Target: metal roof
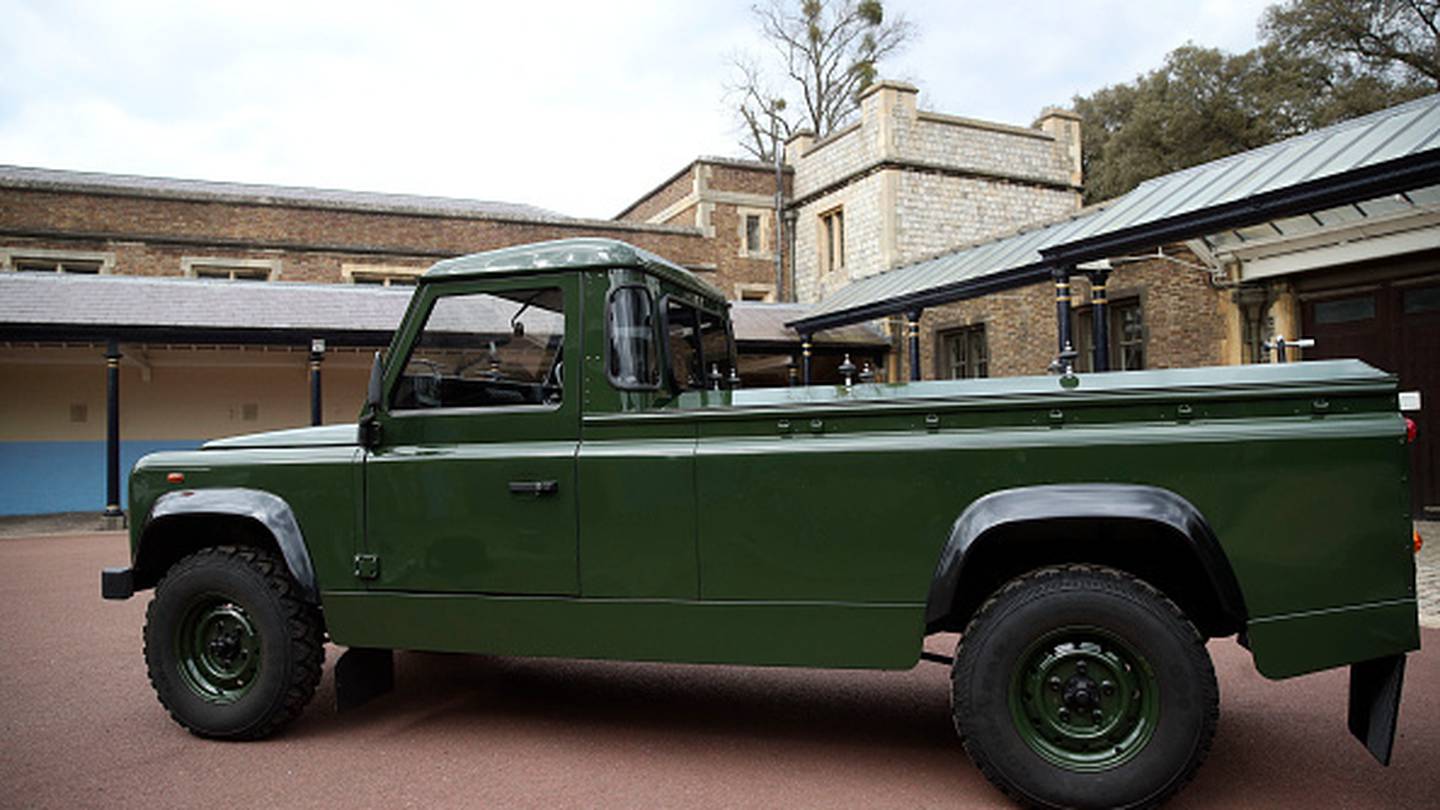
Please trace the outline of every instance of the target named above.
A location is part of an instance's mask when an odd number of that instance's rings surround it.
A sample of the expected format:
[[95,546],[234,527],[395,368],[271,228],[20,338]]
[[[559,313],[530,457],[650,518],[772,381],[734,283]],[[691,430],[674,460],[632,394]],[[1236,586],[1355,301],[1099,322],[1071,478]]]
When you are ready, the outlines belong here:
[[573,218],[539,207],[526,204],[426,196],[272,185],[70,171],[0,164],[0,186],[48,191],[67,191],[177,199],[326,208],[349,210],[566,222],[573,222]]
[[831,328],[840,324],[870,319],[913,308],[919,308],[1046,279],[1050,271],[1040,251],[1064,241],[1105,209],[1093,208],[1061,221],[970,246],[910,265],[860,279],[836,291],[816,305],[803,317],[789,323],[796,328]]
[[[311,337],[325,337],[347,345],[385,345],[403,318],[414,289],[370,285],[324,284],[28,272],[0,272],[0,339],[118,339],[182,342],[308,342]],[[754,345],[797,344],[800,338],[783,323],[804,314],[806,306],[735,302],[731,309],[737,343]],[[816,345],[855,346],[885,346],[887,339],[870,326],[854,325],[818,334]],[[468,310],[483,331],[508,331],[511,310]]]
[[951,253],[856,281],[831,295],[805,317],[790,324],[800,330],[826,328],[914,308],[952,301],[1043,280],[1048,268],[1105,258],[1125,252],[1377,198],[1385,195],[1433,185],[1440,172],[1440,94],[1436,94],[1267,146],[1149,180],[1121,197],[1064,221],[961,249]]

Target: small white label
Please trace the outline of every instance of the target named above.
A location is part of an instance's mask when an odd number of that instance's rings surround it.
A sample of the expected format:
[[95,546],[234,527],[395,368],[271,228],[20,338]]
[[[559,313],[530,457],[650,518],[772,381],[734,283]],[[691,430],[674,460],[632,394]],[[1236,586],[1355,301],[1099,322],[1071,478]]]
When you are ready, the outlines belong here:
[[1402,411],[1421,411],[1421,391],[1406,391],[1399,393],[1399,409]]

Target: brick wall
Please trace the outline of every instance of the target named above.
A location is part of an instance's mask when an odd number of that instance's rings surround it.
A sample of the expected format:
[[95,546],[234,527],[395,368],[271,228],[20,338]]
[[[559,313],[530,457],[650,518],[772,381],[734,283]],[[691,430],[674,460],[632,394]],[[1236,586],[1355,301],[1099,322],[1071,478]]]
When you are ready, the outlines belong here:
[[[1206,273],[1162,259],[1118,265],[1111,275],[1106,288],[1111,303],[1138,297],[1143,312],[1146,368],[1176,368],[1223,364],[1224,318],[1220,315],[1225,293],[1211,288]],[[922,373],[925,379],[935,379],[941,335],[945,330],[981,323],[985,324],[990,377],[1043,374],[1056,354],[1057,336],[1053,283],[1045,282],[926,310],[921,319]],[[1080,275],[1071,280],[1076,309],[1090,304],[1090,282]],[[1179,246],[1170,246],[1165,252],[1191,263],[1197,259]],[[908,353],[901,353],[902,373],[908,378]]]
[[696,229],[579,220],[533,221],[342,210],[281,205],[230,203],[16,189],[6,189],[0,211],[0,243],[8,246],[115,252],[117,273],[144,275],[181,275],[181,256],[204,256],[225,259],[280,259],[282,281],[340,282],[342,263],[371,262],[403,266],[427,266],[439,258],[537,241],[583,236],[600,236],[625,240],[682,264],[711,263],[712,248]]

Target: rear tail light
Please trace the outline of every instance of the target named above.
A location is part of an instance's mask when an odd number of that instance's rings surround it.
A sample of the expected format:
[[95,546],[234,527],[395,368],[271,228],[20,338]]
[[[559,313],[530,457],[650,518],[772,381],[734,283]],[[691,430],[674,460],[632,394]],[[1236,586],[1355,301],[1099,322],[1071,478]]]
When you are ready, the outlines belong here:
[[1413,444],[1417,437],[1418,429],[1414,420],[1408,417],[1405,417],[1406,435],[1406,444]]
[[1414,551],[1417,555],[1421,551],[1423,544],[1423,540],[1418,530],[1414,530],[1413,543]]

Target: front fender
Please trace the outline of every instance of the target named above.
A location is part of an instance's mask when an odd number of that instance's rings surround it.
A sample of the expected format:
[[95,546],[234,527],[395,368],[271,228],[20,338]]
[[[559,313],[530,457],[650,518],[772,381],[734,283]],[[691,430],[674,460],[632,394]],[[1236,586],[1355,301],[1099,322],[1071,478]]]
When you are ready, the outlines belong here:
[[1149,485],[1107,484],[1044,485],[1003,490],[978,498],[956,519],[937,564],[927,600],[926,621],[931,624],[945,618],[954,603],[967,561],[983,536],[1003,527],[1034,522],[1064,520],[1137,521],[1158,526],[1184,539],[1207,580],[1226,624],[1241,628],[1246,615],[1242,593],[1229,561],[1207,521],[1191,503],[1174,492]]
[[155,501],[142,532],[137,558],[143,558],[146,540],[153,530],[178,517],[211,516],[239,517],[256,521],[273,536],[292,577],[302,590],[303,597],[312,602],[318,602],[318,586],[313,566],[298,523],[288,503],[278,496],[268,492],[246,488],[215,488],[167,492]]

